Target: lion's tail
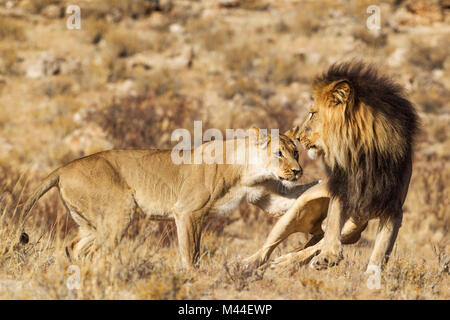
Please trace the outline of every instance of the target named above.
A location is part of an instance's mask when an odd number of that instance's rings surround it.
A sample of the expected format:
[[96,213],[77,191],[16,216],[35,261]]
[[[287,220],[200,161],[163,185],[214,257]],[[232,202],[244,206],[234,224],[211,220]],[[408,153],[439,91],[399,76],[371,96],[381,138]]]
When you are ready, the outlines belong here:
[[[50,174],[33,193],[30,197],[26,202],[23,208],[21,217],[22,219],[22,230],[23,228],[27,217],[34,205],[41,197],[53,187],[56,186],[59,181],[59,174],[58,170],[56,170]],[[27,235],[23,231],[21,237],[21,242],[28,242],[28,235]],[[23,240],[26,238],[27,240]]]

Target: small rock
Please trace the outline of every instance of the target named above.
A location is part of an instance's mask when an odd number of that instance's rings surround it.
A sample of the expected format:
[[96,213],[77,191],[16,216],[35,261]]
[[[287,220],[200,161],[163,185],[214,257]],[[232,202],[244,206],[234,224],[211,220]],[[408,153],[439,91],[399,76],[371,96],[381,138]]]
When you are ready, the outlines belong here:
[[171,24],[169,28],[170,32],[175,33],[181,33],[183,31],[183,27],[179,24]]

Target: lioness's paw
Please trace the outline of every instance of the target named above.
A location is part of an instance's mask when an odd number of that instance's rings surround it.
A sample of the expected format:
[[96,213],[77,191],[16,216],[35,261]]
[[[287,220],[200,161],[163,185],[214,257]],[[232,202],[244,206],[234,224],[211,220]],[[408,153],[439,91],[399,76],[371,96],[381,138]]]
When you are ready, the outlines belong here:
[[317,270],[322,270],[327,268],[330,267],[338,265],[339,263],[343,258],[342,252],[343,251],[339,250],[335,253],[335,252],[328,251],[324,251],[312,259],[310,263],[310,267]]

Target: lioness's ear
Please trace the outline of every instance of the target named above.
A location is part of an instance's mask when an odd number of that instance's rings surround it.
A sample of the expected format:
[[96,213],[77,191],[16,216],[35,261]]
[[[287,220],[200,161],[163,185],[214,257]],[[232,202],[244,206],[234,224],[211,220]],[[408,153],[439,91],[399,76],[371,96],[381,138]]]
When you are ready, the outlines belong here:
[[261,145],[265,143],[266,141],[266,137],[264,133],[258,128],[254,126],[253,126],[248,130],[249,132],[249,136],[250,142],[256,145]]
[[342,104],[346,104],[349,98],[351,91],[351,87],[348,81],[346,80],[342,80],[335,83],[335,84],[332,91],[333,98],[336,105]]
[[298,139],[300,128],[299,126],[296,126],[292,128],[284,133],[286,136],[293,140]]

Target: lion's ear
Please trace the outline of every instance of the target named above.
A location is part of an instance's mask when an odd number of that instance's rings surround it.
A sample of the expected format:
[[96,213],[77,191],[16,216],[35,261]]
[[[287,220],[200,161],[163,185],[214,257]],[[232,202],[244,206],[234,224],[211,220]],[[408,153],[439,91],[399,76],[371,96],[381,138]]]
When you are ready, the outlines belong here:
[[299,135],[300,127],[298,126],[296,126],[292,128],[284,133],[286,136],[293,140],[297,139]]
[[346,104],[349,99],[351,91],[351,87],[348,81],[346,80],[342,80],[334,84],[334,86],[332,92],[333,97],[336,105],[342,104]]

